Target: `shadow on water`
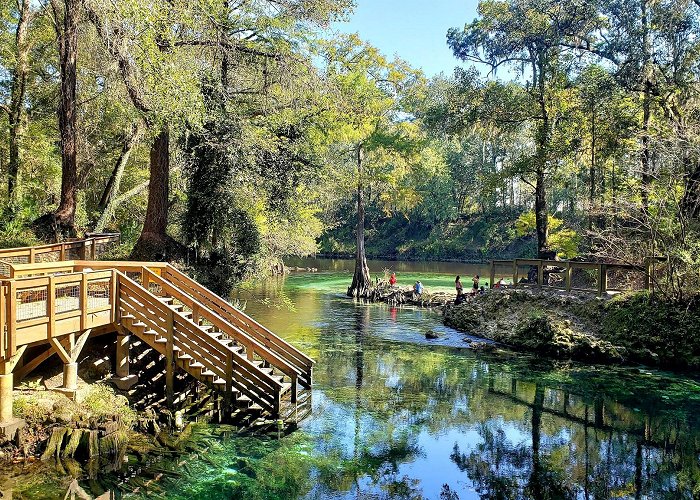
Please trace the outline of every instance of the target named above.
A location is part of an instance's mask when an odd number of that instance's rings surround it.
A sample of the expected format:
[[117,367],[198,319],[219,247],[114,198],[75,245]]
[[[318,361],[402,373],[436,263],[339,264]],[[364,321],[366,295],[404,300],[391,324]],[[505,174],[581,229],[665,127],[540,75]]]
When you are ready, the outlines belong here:
[[[317,360],[312,415],[293,433],[278,439],[272,436],[242,437],[215,427],[197,426],[187,446],[179,455],[156,457],[131,478],[113,473],[92,479],[112,486],[134,498],[431,498],[436,499],[515,498],[695,498],[700,490],[700,384],[693,379],[652,371],[549,362],[519,355],[477,353],[455,347],[462,336],[446,329],[444,345],[434,345],[424,339],[425,330],[440,328],[440,313],[354,303],[326,285],[344,279],[342,274],[330,273],[323,279],[310,275],[293,276],[262,289],[248,289],[248,312],[308,352]],[[31,496],[16,489],[15,498],[41,498],[41,481],[35,478]],[[275,307],[276,293],[282,293],[294,308]],[[70,475],[53,472],[50,480],[70,485]],[[78,486],[91,493],[90,481],[78,476]],[[159,480],[145,484],[159,473]]]

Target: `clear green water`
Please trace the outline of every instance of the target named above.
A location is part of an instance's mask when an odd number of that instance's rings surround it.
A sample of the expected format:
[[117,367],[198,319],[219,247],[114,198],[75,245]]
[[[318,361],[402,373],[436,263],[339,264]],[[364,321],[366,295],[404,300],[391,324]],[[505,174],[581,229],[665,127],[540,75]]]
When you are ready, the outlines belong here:
[[[78,486],[92,496],[108,490],[119,496],[119,482],[140,491],[125,495],[131,498],[217,499],[224,498],[373,498],[471,499],[476,498],[697,498],[700,494],[700,384],[692,378],[651,371],[550,362],[516,354],[485,354],[460,348],[464,335],[441,326],[439,312],[356,304],[341,295],[348,282],[347,272],[337,269],[332,273],[298,274],[235,294],[247,303],[247,311],[317,359],[312,415],[289,436],[234,437],[223,427],[198,426],[180,455],[158,457],[126,469],[128,473],[75,471]],[[68,467],[43,473],[15,472],[15,498],[63,498],[72,479]],[[398,278],[448,287],[456,270],[404,269]],[[431,328],[444,334],[439,341],[427,341],[423,334]],[[464,276],[477,271],[461,266]],[[146,481],[159,475],[160,479],[146,486]]]

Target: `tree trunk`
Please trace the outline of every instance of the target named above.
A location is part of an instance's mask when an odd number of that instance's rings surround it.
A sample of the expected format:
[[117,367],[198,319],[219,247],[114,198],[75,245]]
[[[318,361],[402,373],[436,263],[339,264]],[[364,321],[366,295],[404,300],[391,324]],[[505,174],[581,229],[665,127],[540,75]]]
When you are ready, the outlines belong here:
[[94,232],[100,232],[104,229],[107,220],[112,214],[116,206],[116,198],[119,191],[124,171],[130,157],[132,151],[138,142],[142,130],[140,122],[136,122],[132,127],[130,135],[126,138],[121,152],[118,158],[112,173],[101,197],[98,207],[100,214],[94,228]]
[[589,174],[590,187],[589,196],[589,230],[592,230],[594,226],[594,212],[593,208],[595,201],[595,196],[596,192],[595,188],[596,178],[596,120],[595,103],[591,107],[591,154]]
[[59,111],[59,125],[61,138],[62,166],[61,200],[55,214],[56,221],[71,233],[75,234],[75,214],[77,206],[78,181],[77,168],[77,101],[76,97],[77,89],[78,14],[79,0],[64,0],[65,11],[62,36],[59,37],[59,43],[61,74],[61,91]]
[[[56,30],[58,42],[61,81],[58,114],[60,136],[62,165],[61,194],[59,205],[55,212],[47,214],[34,221],[33,226],[36,233],[41,238],[57,240],[76,236],[75,219],[78,189],[77,156],[77,82],[78,18],[79,0],[64,0],[62,8],[57,0],[50,0],[56,22]],[[59,23],[62,18],[62,27]]]
[[16,62],[11,81],[11,94],[8,114],[9,136],[8,192],[8,196],[11,202],[15,199],[20,162],[19,144],[23,133],[22,118],[22,112],[24,108],[24,100],[28,70],[28,64],[29,46],[27,42],[28,27],[30,19],[30,0],[21,0],[19,15],[16,31]]
[[166,233],[167,228],[169,200],[169,129],[165,124],[154,140],[150,152],[150,177],[148,193],[148,201],[143,229],[132,253],[132,257],[140,259],[148,259],[165,260],[171,257],[171,248],[173,241]]
[[550,254],[548,246],[548,213],[546,193],[546,175],[547,152],[549,136],[549,122],[544,103],[544,101],[541,106],[543,116],[538,133],[537,143],[537,148],[535,162],[536,175],[535,194],[535,208],[536,228],[538,251],[539,258],[549,258]]
[[641,176],[641,190],[642,206],[644,213],[648,213],[649,203],[649,188],[651,181],[651,173],[650,166],[651,162],[650,139],[649,134],[651,115],[651,93],[652,87],[651,76],[651,41],[649,23],[648,17],[647,0],[642,0],[641,5],[641,16],[643,35],[643,61],[644,89],[642,99],[643,116],[642,129]]
[[355,269],[352,283],[347,292],[347,296],[363,297],[367,297],[371,283],[371,279],[366,259],[365,250],[364,226],[365,222],[364,193],[363,186],[363,154],[362,145],[359,145],[357,149],[358,186],[357,189],[357,217],[356,240],[356,258]]

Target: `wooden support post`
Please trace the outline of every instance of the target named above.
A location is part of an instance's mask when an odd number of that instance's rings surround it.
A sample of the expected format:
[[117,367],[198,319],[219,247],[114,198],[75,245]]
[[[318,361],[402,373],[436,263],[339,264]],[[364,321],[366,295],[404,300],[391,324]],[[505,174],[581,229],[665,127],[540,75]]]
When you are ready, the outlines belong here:
[[295,404],[297,403],[298,381],[298,376],[294,373],[291,378],[291,402]]
[[117,377],[127,377],[130,375],[129,370],[129,364],[130,360],[129,356],[130,342],[130,334],[123,332],[119,332],[117,336],[116,357],[116,373]]
[[80,250],[80,260],[86,260],[86,244],[87,244],[86,240],[82,240]]
[[599,268],[598,271],[599,275],[598,292],[599,296],[603,296],[607,291],[607,264],[599,264]]
[[495,261],[491,260],[490,277],[490,288],[494,288],[495,279],[496,273],[496,266]]
[[35,263],[35,248],[31,247],[29,251],[29,263],[31,264]]
[[21,359],[25,351],[27,346],[25,345],[20,347],[16,352],[8,353],[8,355],[0,361],[0,429],[1,433],[7,436],[7,431],[6,426],[15,420],[13,417],[13,370]]
[[56,322],[55,313],[56,309],[55,304],[56,295],[55,290],[55,279],[52,274],[49,278],[49,283],[47,289],[47,314],[49,319],[48,328],[48,338],[52,338],[55,334],[56,328]]
[[225,376],[225,380],[226,384],[225,389],[224,402],[225,408],[228,413],[233,403],[232,399],[233,393],[233,355],[231,351],[227,351],[226,357]]
[[95,241],[94,239],[90,239],[91,249],[91,258],[93,261],[96,260],[96,246]]
[[88,295],[87,275],[84,271],[81,275],[80,296],[80,302],[81,318],[80,327],[81,331],[87,329],[88,325],[87,324]]
[[7,344],[6,335],[8,331],[7,316],[8,318],[8,310],[7,306],[8,302],[8,287],[4,285],[0,287],[0,358],[4,357]]
[[651,287],[652,281],[652,258],[647,257],[644,264],[645,270],[644,285],[644,289],[649,291],[653,288]]
[[518,265],[518,261],[516,258],[513,262],[513,285],[514,289],[517,286],[518,282],[518,274],[519,270]]
[[201,323],[199,323],[200,315],[200,308],[198,303],[194,303],[191,308],[192,310],[192,322],[198,325]]
[[60,248],[60,255],[59,260],[61,261],[65,261],[66,259],[66,254],[65,243],[61,243]]
[[9,292],[7,298],[8,313],[7,314],[7,328],[6,351],[8,356],[10,356],[15,352],[16,344],[17,307],[17,299],[16,282],[12,281],[9,287]]
[[571,292],[572,282],[572,267],[571,262],[567,262],[565,274],[565,284],[567,293]]
[[166,320],[166,351],[165,355],[166,359],[166,402],[168,407],[172,408],[174,401],[174,366],[175,362],[174,355],[174,348],[175,315],[174,311],[169,309]]
[[544,265],[543,260],[540,259],[537,266],[538,268],[537,280],[537,284],[538,288],[542,288],[544,284]]
[[119,297],[118,276],[116,270],[112,270],[112,273],[110,285],[110,301],[111,311],[110,309],[111,319],[112,323],[119,324],[120,320],[119,316],[120,312],[118,305]]

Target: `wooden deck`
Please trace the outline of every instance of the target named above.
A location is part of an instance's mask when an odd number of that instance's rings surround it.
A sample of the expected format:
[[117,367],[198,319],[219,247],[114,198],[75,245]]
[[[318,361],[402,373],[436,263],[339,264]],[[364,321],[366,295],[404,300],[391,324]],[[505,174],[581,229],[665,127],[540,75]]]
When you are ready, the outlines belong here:
[[[311,388],[313,360],[220,297],[168,264],[93,260],[118,237],[99,235],[85,240],[35,248],[0,250],[0,326],[4,334],[0,336],[0,433],[4,422],[12,421],[12,385],[55,353],[64,363],[64,389],[69,392],[76,389],[78,356],[88,337],[95,332],[117,331],[118,339],[115,355],[117,376],[123,379],[130,377],[128,358],[130,337],[135,336],[162,355],[165,361],[166,399],[171,404],[174,398],[174,370],[182,370],[222,394],[225,402],[233,407],[249,407],[274,418],[290,414],[289,408],[282,408],[282,401],[295,405],[299,391]],[[27,347],[46,345],[45,351],[31,359],[23,359]]]

